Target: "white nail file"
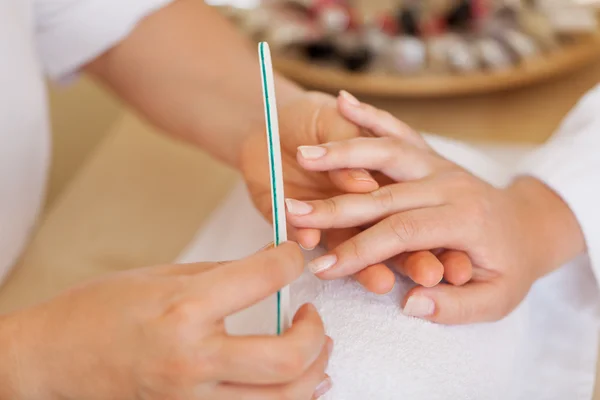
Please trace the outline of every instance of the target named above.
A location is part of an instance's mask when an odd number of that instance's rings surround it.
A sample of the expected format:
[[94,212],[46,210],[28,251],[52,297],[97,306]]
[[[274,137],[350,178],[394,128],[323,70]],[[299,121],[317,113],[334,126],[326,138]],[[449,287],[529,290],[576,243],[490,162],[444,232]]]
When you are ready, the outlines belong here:
[[[274,235],[274,245],[277,246],[287,241],[284,187],[278,117],[277,112],[272,61],[269,46],[266,42],[260,42],[259,47],[259,55],[263,92],[270,172],[271,189]],[[283,334],[291,325],[289,287],[284,287],[277,294],[277,335]]]

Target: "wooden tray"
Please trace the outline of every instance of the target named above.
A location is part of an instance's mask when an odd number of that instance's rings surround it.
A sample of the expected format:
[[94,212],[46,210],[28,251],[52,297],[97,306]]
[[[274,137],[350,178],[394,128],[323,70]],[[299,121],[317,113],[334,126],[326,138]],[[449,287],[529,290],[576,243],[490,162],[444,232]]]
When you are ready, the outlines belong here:
[[381,74],[353,73],[327,67],[313,65],[297,59],[275,57],[274,65],[281,73],[300,84],[313,89],[334,92],[344,89],[356,94],[384,97],[410,97],[415,98],[446,97],[486,93],[517,88],[554,78],[575,71],[600,57],[600,31],[599,33],[573,38],[572,42],[551,53],[534,58],[513,68],[495,72],[482,72],[466,75],[438,75],[394,76]]

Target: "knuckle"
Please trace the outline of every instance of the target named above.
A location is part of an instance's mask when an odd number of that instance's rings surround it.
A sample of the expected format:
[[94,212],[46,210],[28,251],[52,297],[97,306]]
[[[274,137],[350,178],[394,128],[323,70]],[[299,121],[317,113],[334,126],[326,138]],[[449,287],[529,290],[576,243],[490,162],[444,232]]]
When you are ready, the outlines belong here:
[[368,258],[367,255],[360,244],[359,244],[357,240],[353,239],[352,239],[347,242],[348,250],[348,252],[350,256],[350,258],[353,258],[362,262],[366,262]]
[[418,225],[416,221],[412,218],[402,214],[397,214],[392,216],[388,219],[391,229],[400,242],[404,243],[409,241],[413,239],[418,233]]
[[171,327],[171,333],[174,338],[172,339],[183,341],[188,336],[190,331],[199,317],[204,305],[202,301],[196,300],[182,300],[172,306],[169,311]]
[[285,354],[285,357],[279,357],[275,363],[275,370],[284,377],[289,379],[294,378],[301,376],[304,371],[306,363],[306,358],[303,353],[300,349],[294,349]]
[[338,214],[338,207],[337,203],[334,199],[330,198],[323,200],[323,206],[326,212],[334,219]]
[[389,186],[384,186],[370,193],[371,198],[372,197],[373,201],[378,209],[383,210],[389,210],[393,208],[396,201],[395,197],[394,192]]

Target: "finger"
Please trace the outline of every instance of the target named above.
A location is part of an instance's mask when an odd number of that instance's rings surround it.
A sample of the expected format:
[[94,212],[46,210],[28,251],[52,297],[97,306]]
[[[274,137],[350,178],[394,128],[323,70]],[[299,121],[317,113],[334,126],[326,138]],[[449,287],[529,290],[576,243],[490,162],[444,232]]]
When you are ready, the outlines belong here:
[[223,338],[219,348],[213,379],[235,383],[256,384],[278,384],[291,382],[302,376],[314,363],[326,343],[326,338],[323,324],[314,306],[305,304],[298,312],[295,317],[291,328],[281,336],[232,336]]
[[438,207],[413,210],[393,215],[387,218],[343,243],[328,254],[311,261],[308,265],[309,269],[323,279],[335,279],[353,274],[371,265],[383,262],[399,254],[406,252],[443,247],[448,247],[452,248],[454,243],[459,243],[459,239],[465,240],[466,234],[463,227],[455,222],[456,216],[450,207]]
[[221,384],[215,389],[216,399],[257,400],[303,399],[317,399],[326,393],[332,386],[331,378],[325,373],[330,356],[331,345],[325,345],[321,350],[319,356],[310,368],[298,379],[287,384],[277,385],[262,386],[226,383]]
[[331,250],[335,248],[344,242],[348,240],[357,234],[360,233],[360,229],[356,228],[349,228],[345,229],[334,229],[326,231],[325,236],[325,247],[327,250]]
[[355,278],[364,288],[373,293],[378,294],[386,294],[392,291],[394,287],[396,278],[393,272],[384,264],[380,263],[375,265],[369,266],[355,274]]
[[470,257],[465,253],[461,251],[447,250],[438,255],[438,259],[443,264],[444,272],[444,278],[447,282],[456,286],[460,286],[465,284],[472,279],[473,267]]
[[350,193],[367,193],[377,189],[380,186],[367,170],[363,169],[343,169],[339,170],[330,171],[329,174],[330,179],[333,185],[343,192]]
[[450,163],[435,153],[422,150],[404,141],[394,138],[370,138],[361,137],[342,141],[329,143],[317,146],[298,146],[297,160],[300,166],[308,171],[327,171],[343,169],[352,169],[363,168],[369,170],[379,171],[396,181],[400,181],[421,179],[431,174],[442,166],[447,167]]
[[301,248],[308,251],[312,250],[318,246],[320,242],[321,238],[321,231],[318,229],[296,229],[296,239]]
[[522,299],[524,294],[517,290],[507,290],[504,284],[499,280],[482,282],[471,282],[461,286],[442,284],[432,288],[415,287],[407,294],[403,307],[403,313],[407,315],[426,319],[433,322],[445,324],[462,324],[497,321],[507,315],[518,303]]
[[323,229],[346,228],[366,225],[400,212],[422,208],[439,206],[444,203],[444,197],[437,185],[421,181],[416,182],[409,182],[382,187],[373,192],[365,194],[346,194],[322,200],[309,201],[305,202],[292,199],[286,199],[286,206],[288,222],[294,227]]
[[[396,278],[393,272],[384,264],[379,264],[370,266],[361,271],[357,272],[353,277],[364,287],[369,291],[376,294],[388,294],[394,287]],[[331,250],[361,232],[356,228],[350,228],[348,229],[337,229],[328,231],[325,239],[326,249]]]
[[270,250],[259,252],[244,259],[226,264],[202,274],[190,278],[187,296],[200,299],[204,307],[202,316],[214,320],[222,318],[256,303],[275,293],[283,287],[288,285],[302,274],[304,267],[304,259],[299,247],[295,243],[288,242]]
[[414,282],[425,287],[432,287],[440,283],[444,276],[444,266],[436,256],[431,251],[427,251],[420,251],[405,253],[404,257],[395,258],[392,263],[399,272],[408,277]]
[[196,274],[207,272],[213,269],[226,264],[231,261],[223,261],[219,262],[213,262],[193,263],[177,264],[165,265],[150,267],[146,269],[153,274],[165,276],[190,275],[198,275]]
[[424,140],[418,133],[395,117],[388,112],[376,108],[368,104],[362,103],[346,91],[341,91],[338,100],[338,108],[341,114],[348,120],[361,127],[369,130],[374,134],[378,136],[393,136],[405,140],[418,147],[425,148],[429,147]]

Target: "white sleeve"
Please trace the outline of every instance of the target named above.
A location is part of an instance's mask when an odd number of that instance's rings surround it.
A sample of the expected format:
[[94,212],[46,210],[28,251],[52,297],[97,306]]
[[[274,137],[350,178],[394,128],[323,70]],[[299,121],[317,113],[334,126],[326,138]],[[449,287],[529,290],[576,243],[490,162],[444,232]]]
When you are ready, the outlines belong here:
[[173,0],[34,0],[34,12],[38,49],[45,72],[53,79],[62,80],[74,73],[83,65],[112,47],[127,36],[141,19],[172,1]]
[[600,278],[600,85],[585,95],[566,118],[554,136],[544,145],[525,159],[518,172],[536,177],[553,189],[568,205],[576,216],[581,227],[587,244],[588,252],[596,277]]

